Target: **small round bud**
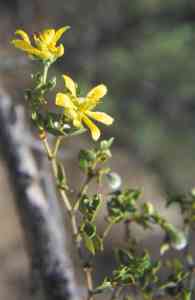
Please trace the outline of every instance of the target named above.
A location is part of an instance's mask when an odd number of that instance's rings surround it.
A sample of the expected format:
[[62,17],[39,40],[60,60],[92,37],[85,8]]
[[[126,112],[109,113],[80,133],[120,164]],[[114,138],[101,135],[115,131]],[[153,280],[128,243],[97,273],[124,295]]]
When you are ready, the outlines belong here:
[[186,237],[182,231],[177,231],[174,238],[172,240],[171,245],[174,249],[179,250],[180,250],[184,249],[187,245],[187,241]]
[[57,121],[54,122],[54,127],[57,128],[58,128],[59,124],[59,122]]
[[49,89],[53,89],[56,85],[56,77],[53,77],[53,78],[49,80],[48,85],[48,87]]
[[171,247],[176,250],[180,250],[184,249],[187,245],[187,239],[183,231],[181,231],[176,228],[171,224],[167,224],[165,229],[167,234],[167,237],[170,242]]
[[64,130],[70,130],[71,128],[72,127],[68,124],[64,124],[63,127]]
[[191,191],[192,198],[193,197],[195,197],[195,189],[194,187]]
[[108,183],[110,187],[113,191],[115,191],[119,189],[122,183],[121,177],[120,177],[118,173],[114,172],[111,172],[107,174],[107,177]]

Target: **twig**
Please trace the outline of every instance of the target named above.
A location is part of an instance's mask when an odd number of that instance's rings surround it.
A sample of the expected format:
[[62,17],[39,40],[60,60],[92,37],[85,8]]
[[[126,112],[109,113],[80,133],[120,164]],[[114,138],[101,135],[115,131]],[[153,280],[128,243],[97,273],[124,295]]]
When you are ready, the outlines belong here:
[[114,290],[111,296],[110,300],[119,300],[120,292],[121,294],[122,287],[118,286],[115,288],[114,289]]
[[85,267],[84,265],[84,270],[86,278],[86,283],[88,290],[88,296],[87,300],[94,300],[94,297],[92,291],[93,291],[93,287],[92,272],[93,271],[91,266],[90,265],[86,265]]
[[106,238],[112,228],[112,227],[114,224],[110,222],[109,222],[106,227],[104,231],[102,236],[104,237],[102,238]]

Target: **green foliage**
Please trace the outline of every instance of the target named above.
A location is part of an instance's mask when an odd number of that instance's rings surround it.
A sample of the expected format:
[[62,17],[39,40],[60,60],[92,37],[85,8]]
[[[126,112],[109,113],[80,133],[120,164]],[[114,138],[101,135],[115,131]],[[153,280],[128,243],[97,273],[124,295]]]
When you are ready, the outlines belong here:
[[107,203],[108,213],[108,221],[113,223],[117,223],[123,220],[130,218],[131,214],[135,212],[136,210],[136,202],[138,198],[139,198],[141,194],[140,190],[139,190],[128,189],[123,192],[121,191],[115,191],[117,192],[111,194],[111,198],[110,199]]
[[91,150],[84,150],[84,149],[80,151],[79,156],[79,165],[82,170],[87,171],[92,168],[93,164],[94,163],[96,159],[96,155],[95,151]]
[[[138,283],[144,286],[145,286],[147,277],[148,275],[155,275],[159,268],[159,264],[157,263],[152,263],[150,257],[148,253],[146,253],[142,256],[141,257],[133,255],[127,251],[120,249],[119,251],[118,249],[118,254],[119,268],[114,271],[113,274],[113,282],[117,282],[117,284],[127,285],[136,284]],[[153,277],[153,282],[155,282],[154,278]]]
[[98,291],[113,287],[114,288],[118,286],[126,287],[139,286],[144,293],[149,294],[151,281],[153,284],[158,281],[157,273],[160,267],[160,263],[156,262],[152,262],[150,257],[148,253],[146,253],[142,256],[138,256],[134,255],[126,250],[120,249],[117,252],[117,258],[118,264],[117,268],[113,272],[111,278],[105,278],[102,284],[98,286],[96,291]]
[[163,226],[164,229],[166,234],[166,239],[169,243],[170,241],[170,246],[173,246],[171,247],[177,250],[180,250],[186,247],[187,243],[186,237],[184,233],[176,228],[172,224],[166,223]]
[[189,290],[191,289],[184,289],[182,293],[182,300],[191,300],[192,295],[192,291]]
[[111,153],[110,149],[114,140],[115,139],[111,138],[108,140],[104,140],[100,142],[99,146],[93,149],[85,150],[87,149],[82,149],[79,154],[79,162],[80,168],[84,171],[89,173],[93,171],[98,164],[104,163],[112,156]]
[[83,239],[84,244],[87,250],[93,254],[94,255],[95,255],[97,251],[102,251],[103,249],[103,241],[101,237],[97,234],[97,230],[96,225],[88,222],[85,222],[81,227],[80,229],[81,235]]
[[80,212],[83,214],[83,218],[84,218],[90,222],[93,222],[97,214],[99,207],[100,209],[102,199],[100,194],[96,194],[92,197],[88,197],[87,195],[83,195],[80,200],[79,207]]
[[171,261],[170,259],[167,263],[168,269],[172,270],[171,271],[170,275],[169,275],[164,283],[159,285],[160,290],[164,290],[164,292],[171,296],[188,295],[186,294],[190,295],[187,292],[188,289],[185,288],[185,283],[188,278],[190,275],[190,271],[186,271],[184,267],[184,266],[179,259],[174,259]]

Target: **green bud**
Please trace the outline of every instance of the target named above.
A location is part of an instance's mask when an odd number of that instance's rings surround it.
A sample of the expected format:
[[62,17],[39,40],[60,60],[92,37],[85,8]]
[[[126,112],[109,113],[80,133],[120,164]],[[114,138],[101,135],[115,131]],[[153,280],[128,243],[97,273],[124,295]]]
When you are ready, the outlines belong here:
[[113,137],[108,140],[104,140],[100,142],[100,149],[103,150],[107,150],[108,149],[112,146],[114,139]]
[[143,209],[145,214],[152,215],[153,215],[155,210],[154,211],[154,207],[152,203],[151,202],[147,202],[143,204]]
[[163,243],[160,248],[160,254],[162,255],[166,254],[164,253],[167,252],[170,248],[170,247],[169,243]]
[[51,78],[47,84],[48,89],[52,90],[56,85],[56,77],[52,77],[54,78]]
[[164,225],[164,228],[167,234],[167,237],[170,242],[171,247],[176,250],[180,250],[184,249],[187,245],[187,239],[183,231],[181,231],[176,228],[171,224],[168,223]]
[[193,197],[195,197],[195,189],[194,187],[191,191],[192,198]]

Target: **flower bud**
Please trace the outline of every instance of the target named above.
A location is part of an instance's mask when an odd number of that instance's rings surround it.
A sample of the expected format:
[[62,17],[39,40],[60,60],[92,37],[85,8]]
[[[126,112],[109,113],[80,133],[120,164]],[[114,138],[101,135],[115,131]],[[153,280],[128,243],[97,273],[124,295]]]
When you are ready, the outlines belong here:
[[195,189],[194,187],[191,191],[192,198],[193,197],[195,197]]
[[176,250],[180,250],[184,249],[187,245],[187,240],[185,235],[184,232],[179,230],[172,225],[170,224],[166,224],[165,231],[166,229],[167,236],[170,242],[171,247]]
[[118,173],[114,172],[111,172],[107,174],[107,177],[108,183],[110,187],[113,191],[115,191],[119,189],[122,183],[121,177],[120,177]]
[[153,215],[154,211],[154,207],[152,203],[150,202],[146,202],[145,204],[144,202],[143,208],[144,212],[149,215]]
[[56,77],[54,77],[50,79],[48,83],[48,87],[49,89],[53,89],[56,85]]

